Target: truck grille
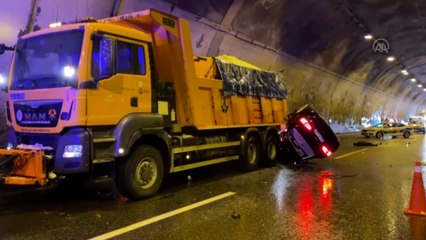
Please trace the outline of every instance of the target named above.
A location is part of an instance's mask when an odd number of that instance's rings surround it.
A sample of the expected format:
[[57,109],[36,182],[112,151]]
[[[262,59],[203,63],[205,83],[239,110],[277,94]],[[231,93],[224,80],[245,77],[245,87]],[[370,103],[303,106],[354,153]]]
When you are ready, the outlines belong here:
[[56,101],[22,101],[14,103],[14,113],[16,122],[19,126],[32,127],[54,127],[57,125],[58,121],[61,112],[62,105],[62,101]]

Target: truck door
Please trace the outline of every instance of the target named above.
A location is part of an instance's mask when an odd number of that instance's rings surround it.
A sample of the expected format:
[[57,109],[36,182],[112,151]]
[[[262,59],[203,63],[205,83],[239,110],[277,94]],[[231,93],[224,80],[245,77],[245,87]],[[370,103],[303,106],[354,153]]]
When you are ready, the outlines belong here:
[[93,45],[91,57],[91,74],[97,86],[88,90],[87,103],[87,113],[88,125],[114,125],[126,115],[137,112],[151,112],[152,108],[151,93],[151,86],[150,69],[145,66],[149,66],[149,60],[147,52],[148,47],[146,42],[136,42],[124,39],[103,36],[93,38]]

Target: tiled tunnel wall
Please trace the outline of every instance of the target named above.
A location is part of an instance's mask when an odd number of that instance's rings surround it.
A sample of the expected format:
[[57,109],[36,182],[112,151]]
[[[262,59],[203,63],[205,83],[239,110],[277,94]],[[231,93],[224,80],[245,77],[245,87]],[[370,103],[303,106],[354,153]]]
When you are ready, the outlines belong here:
[[[366,84],[374,64],[368,62],[353,69],[344,76],[338,71],[332,71],[334,65],[338,65],[342,58],[338,50],[346,51],[344,39],[333,51],[328,50],[320,53],[309,61],[290,55],[270,44],[267,40],[259,41],[249,37],[243,32],[235,31],[235,19],[240,12],[245,0],[223,1],[220,8],[214,8],[215,4],[211,4],[206,8],[182,10],[174,1],[142,0],[125,0],[121,6],[121,13],[127,13],[149,8],[153,8],[188,18],[191,22],[191,29],[195,55],[215,55],[228,54],[233,55],[266,69],[283,72],[289,92],[289,106],[291,111],[306,104],[310,104],[333,124],[345,125],[351,127],[360,125],[362,117],[370,118],[374,115],[402,119],[406,119],[411,115],[415,115],[421,106],[422,102],[414,102],[410,99],[397,97],[397,92],[390,88],[376,88],[374,84]],[[0,12],[5,19],[2,24],[0,42],[11,44],[16,40],[16,36],[20,33],[27,31],[33,6],[37,2],[34,18],[34,29],[47,27],[49,23],[57,21],[69,21],[90,16],[98,18],[108,17],[113,9],[114,1],[94,0],[90,1],[84,0],[69,1],[63,0],[22,0],[1,8]],[[0,55],[0,74],[7,74],[11,58],[10,54]],[[0,112],[1,116],[0,128],[5,130],[4,104],[5,94],[1,93],[2,106]],[[186,3],[197,5],[193,0]],[[18,10],[18,5],[23,6],[22,10]],[[272,39],[280,36],[269,35]],[[196,14],[204,14],[203,18]]]

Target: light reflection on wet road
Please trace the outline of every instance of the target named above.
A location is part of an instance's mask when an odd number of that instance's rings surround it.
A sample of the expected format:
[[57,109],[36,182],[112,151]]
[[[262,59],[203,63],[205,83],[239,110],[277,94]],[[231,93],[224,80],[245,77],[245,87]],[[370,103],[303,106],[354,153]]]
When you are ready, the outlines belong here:
[[[426,164],[426,149],[423,135],[416,135],[408,139],[397,139],[382,141],[380,145],[361,152],[336,159],[315,160],[303,167],[297,167],[290,164],[281,165],[248,173],[239,172],[236,166],[229,164],[184,173],[172,176],[168,184],[157,196],[137,202],[124,202],[116,200],[102,200],[82,191],[55,190],[45,193],[39,192],[4,198],[0,196],[0,239],[58,239],[87,239],[215,196],[229,191],[236,192],[235,195],[151,224],[119,236],[115,239],[314,239],[346,239],[426,239],[426,218],[403,215],[403,211],[408,205],[411,188],[414,165],[414,160],[419,159]],[[334,156],[341,156],[366,147],[356,147],[351,144],[355,141],[367,141],[362,138],[348,138],[342,142],[342,147]],[[187,174],[191,175],[192,181],[187,183]],[[426,175],[426,168],[422,167],[424,179]],[[367,140],[379,143],[379,140]]]

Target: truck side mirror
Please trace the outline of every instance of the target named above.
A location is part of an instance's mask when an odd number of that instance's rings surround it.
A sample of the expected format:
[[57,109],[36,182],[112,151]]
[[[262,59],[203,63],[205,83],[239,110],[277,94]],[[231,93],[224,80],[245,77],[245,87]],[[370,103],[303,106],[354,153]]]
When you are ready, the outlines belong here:
[[1,45],[0,43],[0,55],[4,54],[6,50],[13,51],[14,51],[15,48],[13,47],[9,47],[2,43]]
[[4,53],[6,49],[6,48],[5,44],[0,44],[0,55],[4,54]]

